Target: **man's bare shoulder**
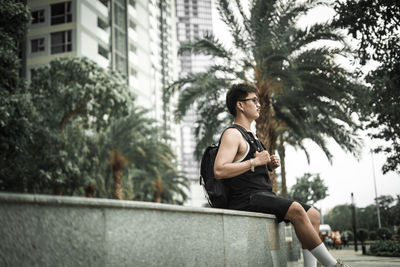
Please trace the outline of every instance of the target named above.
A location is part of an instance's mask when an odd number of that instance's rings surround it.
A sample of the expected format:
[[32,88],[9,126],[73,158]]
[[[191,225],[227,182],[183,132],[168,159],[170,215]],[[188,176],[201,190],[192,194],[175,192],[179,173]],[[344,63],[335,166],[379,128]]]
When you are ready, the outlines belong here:
[[242,135],[238,129],[234,128],[228,128],[224,133],[222,137],[222,140],[230,142],[240,142]]

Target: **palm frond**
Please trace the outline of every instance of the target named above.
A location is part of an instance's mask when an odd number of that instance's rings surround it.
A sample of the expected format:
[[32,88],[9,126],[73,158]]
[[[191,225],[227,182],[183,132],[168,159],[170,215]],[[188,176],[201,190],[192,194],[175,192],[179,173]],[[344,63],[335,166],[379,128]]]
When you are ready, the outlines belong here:
[[[246,31],[246,27],[242,27],[242,23],[235,15],[236,12],[233,10],[230,4],[230,1],[226,0],[219,0],[217,3],[217,8],[222,19],[229,28],[231,33],[234,40],[235,47],[245,53],[247,53],[249,47],[246,40],[250,34]],[[247,18],[243,17],[242,20]]]
[[214,34],[210,32],[206,32],[203,37],[203,39],[192,42],[186,42],[182,44],[179,49],[178,54],[181,55],[188,53],[196,55],[200,54],[207,55],[220,58],[228,59],[232,58],[232,52],[225,48],[221,42]]

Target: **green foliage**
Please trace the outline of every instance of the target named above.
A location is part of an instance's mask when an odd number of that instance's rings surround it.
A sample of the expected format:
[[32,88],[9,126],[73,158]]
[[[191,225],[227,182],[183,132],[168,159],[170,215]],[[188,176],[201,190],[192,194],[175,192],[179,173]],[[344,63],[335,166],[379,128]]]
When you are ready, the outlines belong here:
[[[391,215],[390,215],[392,219],[391,222],[395,225],[400,225],[400,195],[397,195],[397,201],[395,205],[391,207]],[[400,236],[400,231],[399,234]]]
[[[391,228],[396,225],[398,225],[400,206],[399,196],[398,196],[396,204],[394,204],[394,200],[392,196],[387,196],[383,195],[378,197],[378,201],[380,208],[380,213],[381,223],[383,227],[387,228]],[[333,208],[325,217],[326,223],[331,225],[333,229],[345,230],[352,229],[352,214],[350,205],[340,205]],[[356,208],[357,228],[362,228],[366,229],[371,232],[375,232],[378,228],[378,224],[377,209],[376,205],[370,205],[363,208]],[[373,239],[372,237],[369,238]]]
[[392,234],[391,230],[385,227],[382,227],[377,230],[377,234],[380,239],[383,240],[389,240],[391,238]]
[[[12,0],[5,0],[0,2],[0,103],[0,190],[5,189],[5,181],[15,177],[21,185],[27,182],[24,175],[29,168],[25,165],[16,167],[14,162],[23,162],[27,163],[33,157],[29,153],[25,154],[20,152],[25,151],[32,142],[32,132],[36,127],[28,117],[33,111],[33,106],[30,100],[29,94],[24,93],[25,86],[24,82],[19,80],[18,75],[18,70],[20,66],[20,61],[17,55],[17,50],[19,42],[23,37],[26,31],[26,24],[30,19],[30,13],[23,4]],[[13,191],[18,189],[14,187]]]
[[[49,65],[39,69],[26,94],[13,94],[7,100],[4,112],[14,115],[4,119],[22,122],[14,130],[23,132],[14,138],[9,129],[4,129],[5,141],[15,146],[3,145],[7,150],[1,152],[2,161],[0,181],[0,190],[5,191],[74,195],[82,195],[89,190],[97,197],[113,197],[112,171],[114,167],[111,157],[112,153],[117,153],[129,163],[124,167],[123,186],[123,198],[128,199],[136,199],[154,201],[154,196],[143,198],[141,184],[146,183],[154,189],[154,180],[162,179],[163,202],[182,204],[187,197],[183,190],[187,185],[187,180],[175,169],[176,163],[175,155],[167,144],[168,138],[156,134],[160,131],[154,121],[146,118],[146,112],[134,106],[134,98],[123,79],[118,73],[103,69],[87,58],[61,58],[51,61]],[[6,125],[12,123],[5,120]]]
[[165,203],[183,204],[187,197],[184,190],[188,185],[188,180],[180,172],[176,170],[176,161],[175,156],[169,145],[164,142],[169,138],[164,135],[162,139],[157,133],[162,132],[160,128],[155,125],[155,121],[146,117],[146,111],[136,108],[127,116],[115,121],[103,132],[99,134],[96,142],[98,146],[98,151],[101,164],[100,165],[99,173],[107,173],[103,181],[101,174],[95,182],[97,189],[95,196],[113,198],[113,192],[112,187],[113,181],[111,178],[112,164],[111,155],[114,151],[118,153],[127,160],[127,164],[123,169],[124,176],[123,183],[123,198],[145,201],[154,201],[157,188],[156,181],[160,180],[162,184],[161,201]]
[[400,89],[399,78],[400,68],[400,38],[398,33],[400,28],[400,2],[393,0],[388,1],[384,0],[350,0],[346,1],[336,1],[335,8],[338,14],[334,23],[339,27],[345,28],[358,42],[358,54],[362,64],[366,64],[370,58],[380,63],[378,68],[368,73],[366,81],[371,85],[369,100],[364,108],[362,119],[367,122],[366,127],[372,130],[370,134],[371,137],[388,141],[388,144],[375,148],[376,153],[382,152],[386,154],[387,160],[382,169],[384,173],[391,171],[395,171],[400,173],[400,133],[399,129]]
[[364,65],[370,58],[377,61],[389,63],[399,58],[399,40],[398,31],[400,28],[399,20],[400,16],[400,3],[395,0],[347,0],[345,1],[337,1],[335,4],[335,10],[337,14],[336,20],[334,24],[340,27],[346,28],[351,36],[359,41],[359,54]]
[[[348,48],[343,40],[343,36],[329,23],[313,25],[306,29],[299,29],[297,25],[299,18],[321,3],[316,1],[274,1],[260,0],[251,2],[249,16],[239,1],[219,0],[217,5],[221,18],[227,25],[233,37],[233,48],[227,49],[216,35],[209,33],[202,39],[181,46],[180,53],[204,54],[213,56],[214,65],[204,73],[190,74],[175,82],[164,91],[168,97],[179,91],[180,97],[176,112],[177,118],[181,118],[190,109],[195,108],[199,118],[195,124],[197,141],[196,154],[200,154],[208,144],[214,142],[217,135],[232,120],[226,112],[224,95],[232,82],[247,82],[256,85],[260,91],[261,115],[257,122],[257,133],[271,151],[276,149],[276,136],[282,134],[289,139],[288,144],[305,149],[302,142],[306,139],[312,140],[322,148],[329,159],[331,155],[326,145],[327,138],[331,137],[344,149],[357,155],[359,143],[355,130],[360,126],[351,119],[352,113],[357,112],[362,98],[357,98],[364,93],[364,88],[354,80],[356,76],[335,63],[335,57],[348,56]],[[341,45],[344,49],[338,49],[316,45],[321,40],[329,40]]]
[[352,217],[351,206],[349,205],[338,205],[333,208],[329,213],[325,215],[325,223],[330,225],[332,229],[336,229],[340,231],[342,231],[352,229]]
[[112,162],[110,158],[112,153],[117,152],[128,161],[123,182],[123,198],[153,201],[154,197],[141,197],[141,183],[148,183],[154,188],[154,181],[162,179],[162,202],[182,204],[187,197],[183,189],[187,186],[187,179],[176,170],[176,159],[171,149],[166,143],[169,139],[156,133],[160,132],[154,121],[146,119],[146,112],[137,108],[133,104],[134,98],[122,77],[117,73],[101,68],[87,58],[59,58],[51,61],[49,65],[38,69],[29,89],[25,90],[25,82],[18,77],[19,62],[17,54],[18,45],[26,33],[26,25],[30,19],[30,11],[22,4],[12,0],[0,1],[0,101],[0,191],[78,195],[95,195],[99,197],[113,197],[111,175]]
[[[95,173],[99,159],[94,153],[95,141],[94,136],[105,129],[111,120],[127,115],[132,106],[133,96],[129,95],[129,91],[122,79],[117,73],[112,73],[103,69],[90,60],[83,58],[60,58],[50,62],[50,64],[37,70],[37,75],[32,81],[30,88],[30,100],[34,108],[32,114],[28,117],[35,127],[31,137],[32,142],[27,151],[21,151],[35,156],[29,161],[29,170],[25,174],[27,181],[22,191],[40,193],[74,194],[76,190],[89,183]],[[14,177],[19,177],[20,173],[16,173],[6,179],[11,183],[15,181]],[[16,170],[25,162],[13,162]]]
[[[4,0],[0,2],[0,82],[0,100],[7,96],[6,90],[7,92],[15,91],[22,86],[18,78],[18,70],[20,66],[20,61],[17,55],[18,45],[26,32],[26,24],[31,20],[29,9],[22,3],[15,3],[18,1],[12,0]],[[1,103],[0,107],[3,107],[3,103]],[[1,119],[4,116],[0,116]]]
[[372,240],[377,240],[378,238],[377,232],[375,231],[370,231],[369,234],[369,239]]
[[357,223],[358,227],[365,228],[371,230],[376,230],[378,227],[377,210],[376,205],[368,205],[367,207],[363,208],[356,208],[356,213]]
[[106,70],[98,66],[93,62],[85,58],[60,58],[50,62],[50,64],[37,70],[37,74],[32,81],[31,85],[31,89],[34,93],[33,101],[38,111],[47,119],[46,123],[50,128],[59,130],[60,135],[69,126],[79,125],[82,129],[96,131],[104,130],[108,125],[110,121],[126,116],[133,104],[134,98],[130,93],[130,90],[120,75],[116,72]]
[[396,214],[394,214],[395,210],[393,207],[394,198],[392,196],[388,195],[383,195],[378,197],[378,201],[380,213],[381,221],[382,226],[387,227],[394,225],[393,218],[395,218]]
[[385,164],[381,167],[384,174],[390,171],[395,171],[400,174],[400,113],[398,112],[400,109],[400,55],[398,62],[391,66],[383,65],[376,70],[370,73],[366,80],[372,85],[370,92],[372,101],[369,103],[369,107],[366,111],[367,128],[376,129],[369,135],[375,138],[388,141],[388,144],[379,146],[373,151],[376,153],[384,153],[387,157]]
[[396,241],[387,240],[385,241],[380,241],[376,243],[374,243],[370,245],[369,254],[372,255],[376,256],[393,257],[400,257],[400,243]]
[[303,202],[308,204],[313,205],[320,200],[324,199],[327,195],[327,188],[324,183],[319,174],[314,174],[306,173],[301,177],[296,179],[296,184],[290,189],[289,197],[295,200]]

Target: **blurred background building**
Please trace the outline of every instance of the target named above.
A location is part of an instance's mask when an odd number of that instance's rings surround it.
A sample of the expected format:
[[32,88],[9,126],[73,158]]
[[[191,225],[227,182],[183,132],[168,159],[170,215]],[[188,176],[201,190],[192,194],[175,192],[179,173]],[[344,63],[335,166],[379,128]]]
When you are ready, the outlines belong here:
[[27,0],[27,4],[31,9],[32,21],[29,27],[26,44],[23,52],[24,72],[28,81],[35,75],[35,69],[48,63],[53,59],[59,57],[86,57],[96,62],[103,67],[118,71],[124,75],[131,91],[135,93],[137,104],[149,110],[149,116],[168,126],[170,135],[176,140],[171,144],[180,159],[180,132],[179,127],[174,126],[171,104],[165,107],[163,106],[162,93],[163,88],[178,77],[178,68],[176,30],[175,0],[73,0],[69,1],[61,0]]
[[174,80],[187,74],[206,70],[210,63],[210,57],[186,53],[178,57],[177,52],[179,44],[201,38],[205,32],[212,31],[212,0],[49,0],[26,0],[26,4],[31,8],[32,19],[22,53],[23,65],[22,73],[29,82],[34,75],[37,68],[46,64],[58,57],[87,57],[103,67],[118,71],[124,75],[131,91],[135,93],[137,104],[149,110],[149,116],[164,124],[175,140],[171,144],[182,164],[182,169],[191,180],[188,205],[201,206],[206,203],[203,192],[199,184],[199,161],[193,156],[196,140],[193,132],[196,121],[196,114],[190,111],[179,125],[175,124],[172,112],[174,102],[164,107],[162,99],[162,89]]
[[[213,28],[212,19],[212,4],[211,0],[176,0],[177,30],[177,37],[179,44],[202,38],[203,34],[207,32],[211,32]],[[186,175],[191,179],[189,198],[188,205],[199,206],[206,204],[203,191],[199,183],[199,161],[195,159],[194,154],[196,143],[194,132],[196,121],[196,115],[193,107],[186,115],[181,122],[182,140],[182,165]],[[189,73],[193,73],[205,71],[209,67],[211,58],[203,55],[195,55],[188,53],[184,53],[179,57],[181,68],[180,77],[184,77]]]

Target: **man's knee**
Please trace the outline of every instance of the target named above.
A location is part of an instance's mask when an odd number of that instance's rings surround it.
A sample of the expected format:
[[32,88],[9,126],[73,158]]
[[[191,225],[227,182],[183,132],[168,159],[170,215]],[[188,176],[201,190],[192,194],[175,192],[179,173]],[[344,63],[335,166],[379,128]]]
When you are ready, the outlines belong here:
[[293,220],[297,220],[303,218],[305,218],[307,215],[303,207],[300,203],[296,202],[293,202],[290,206],[286,215],[287,219],[291,220],[293,223]]
[[319,224],[320,222],[321,217],[319,216],[321,216],[319,212],[315,208],[311,207],[307,212],[308,215],[312,224]]

